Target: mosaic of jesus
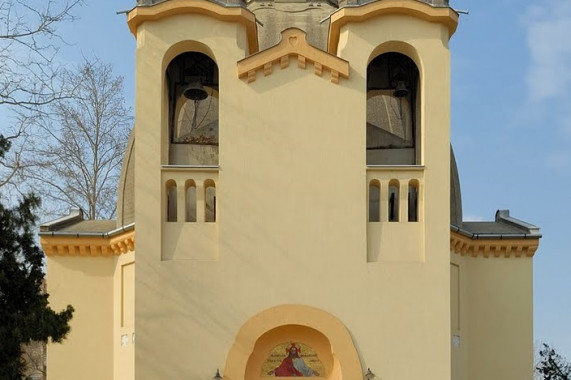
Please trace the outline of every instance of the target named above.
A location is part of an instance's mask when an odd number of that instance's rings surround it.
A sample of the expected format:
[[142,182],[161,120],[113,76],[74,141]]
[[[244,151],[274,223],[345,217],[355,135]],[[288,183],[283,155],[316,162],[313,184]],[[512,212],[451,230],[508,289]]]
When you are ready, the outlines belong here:
[[270,355],[264,364],[262,370],[266,376],[285,377],[301,377],[324,376],[323,366],[313,349],[306,345],[293,343],[285,343],[277,346],[273,349]]

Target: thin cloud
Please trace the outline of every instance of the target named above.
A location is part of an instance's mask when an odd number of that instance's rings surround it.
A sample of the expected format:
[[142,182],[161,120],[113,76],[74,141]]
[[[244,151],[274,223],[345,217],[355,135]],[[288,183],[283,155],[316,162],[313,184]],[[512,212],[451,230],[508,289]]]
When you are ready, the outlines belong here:
[[571,152],[568,150],[557,150],[559,151],[554,151],[547,154],[544,160],[545,163],[548,168],[560,170],[564,169],[568,170],[571,169]]
[[531,60],[526,79],[529,90],[529,101],[534,102],[540,102],[558,97],[571,95],[569,88],[571,84],[571,45],[568,38],[571,34],[571,2],[567,0],[552,0],[544,2],[540,5],[534,5],[527,8],[523,21],[527,31],[527,43]]
[[[480,221],[484,221],[488,220],[484,217],[479,215],[473,215],[469,214],[463,216],[463,220],[469,222]],[[489,217],[488,219],[490,219]]]

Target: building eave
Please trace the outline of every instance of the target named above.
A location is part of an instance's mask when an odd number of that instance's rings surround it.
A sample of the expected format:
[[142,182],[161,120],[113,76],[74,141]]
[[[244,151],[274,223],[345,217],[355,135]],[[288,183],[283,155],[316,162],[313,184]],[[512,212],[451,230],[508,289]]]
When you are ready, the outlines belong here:
[[149,6],[138,6],[134,8],[127,13],[127,22],[130,30],[136,37],[139,26],[143,23],[150,21],[157,21],[169,17],[182,14],[198,14],[208,16],[223,21],[237,22],[243,25],[246,29],[250,55],[257,52],[259,48],[258,46],[257,31],[255,15],[248,10],[238,5],[236,6],[222,5],[215,2],[200,0],[169,0]]
[[48,231],[40,232],[40,243],[46,256],[67,256],[90,257],[112,257],[134,251],[135,247],[135,230],[134,223],[108,232],[83,232],[61,231]]
[[451,251],[462,256],[481,257],[505,257],[507,258],[512,257],[516,258],[523,257],[533,257],[539,245],[539,240],[542,235],[521,233],[522,234],[478,234],[463,230],[456,226],[451,226],[450,243],[450,247]]
[[337,54],[341,28],[348,23],[363,22],[374,17],[396,14],[406,15],[432,22],[440,23],[446,26],[449,34],[449,39],[453,35],[457,27],[459,18],[457,12],[449,7],[435,7],[423,2],[406,0],[384,0],[366,3],[362,5],[348,6],[339,9],[330,16],[330,26],[328,42],[328,52],[331,54]]

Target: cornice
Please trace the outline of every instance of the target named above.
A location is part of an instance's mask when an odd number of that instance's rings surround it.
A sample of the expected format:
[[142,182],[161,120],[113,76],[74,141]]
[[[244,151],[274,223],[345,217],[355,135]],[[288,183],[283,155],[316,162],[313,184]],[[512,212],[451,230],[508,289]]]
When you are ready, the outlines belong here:
[[258,51],[257,28],[254,14],[248,10],[239,6],[231,7],[226,7],[209,1],[201,0],[170,0],[153,5],[143,7],[139,6],[132,9],[127,15],[127,22],[130,30],[136,37],[138,28],[143,22],[150,21],[154,21],[180,14],[199,14],[211,17],[223,21],[237,22],[245,26],[246,30],[249,47],[249,53],[252,54]]
[[337,49],[339,41],[341,28],[348,23],[353,23],[362,22],[375,17],[394,14],[408,15],[431,22],[440,23],[447,26],[449,33],[449,39],[454,33],[458,23],[458,14],[452,9],[448,7],[434,7],[426,3],[422,2],[406,0],[385,0],[371,2],[360,6],[350,7],[343,7],[331,15],[328,43],[328,52],[332,54],[337,54]]
[[505,258],[533,257],[539,245],[539,238],[512,238],[514,239],[500,238],[473,239],[451,230],[450,239],[450,245],[451,251],[462,256],[481,257],[507,257]]
[[301,69],[305,69],[308,62],[313,63],[314,71],[316,75],[321,76],[324,69],[330,71],[330,81],[337,84],[340,76],[348,79],[349,73],[349,62],[323,51],[308,44],[305,32],[296,28],[289,28],[281,32],[282,36],[280,42],[276,45],[265,50],[238,61],[238,74],[239,78],[247,78],[248,84],[256,80],[256,72],[263,70],[265,76],[272,74],[274,64],[279,63],[282,70],[288,67],[290,62],[290,56],[297,60],[297,67]]
[[[48,235],[40,236],[40,241],[42,248],[47,256],[111,257],[134,251],[135,247],[135,231],[131,230],[112,236],[100,236],[68,235],[64,236],[56,235],[52,236]],[[508,258],[533,257],[539,245],[539,238],[517,238],[511,239],[501,238],[473,239],[451,230],[450,237],[450,247],[451,251],[462,256],[481,257],[504,257]]]
[[47,256],[68,256],[91,257],[111,257],[134,251],[135,247],[135,231],[131,230],[112,236],[101,236],[69,235],[64,236],[60,235],[51,236],[47,235],[40,236],[40,242],[43,250]]

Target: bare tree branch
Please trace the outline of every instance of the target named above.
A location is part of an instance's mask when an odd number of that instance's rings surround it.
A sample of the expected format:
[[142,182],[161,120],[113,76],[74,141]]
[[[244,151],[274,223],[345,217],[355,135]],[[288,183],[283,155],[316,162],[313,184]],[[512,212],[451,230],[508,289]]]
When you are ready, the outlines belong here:
[[[83,0],[3,0],[0,4],[0,107],[4,106],[18,114],[26,111],[30,114],[45,112],[47,106],[56,101],[67,98],[73,94],[74,88],[65,84],[61,79],[62,68],[54,61],[60,45],[65,43],[58,33],[58,28],[61,24],[74,20],[73,10],[82,4]],[[28,132],[19,122],[16,126],[4,127],[0,136],[11,143],[12,148],[8,155],[0,157],[0,188],[9,185],[16,190],[20,185],[16,180],[20,171],[30,165],[23,161],[26,142],[21,140],[22,134]],[[22,120],[18,115],[17,120]]]
[[60,44],[65,42],[56,34],[57,26],[63,22],[74,20],[71,11],[83,0],[71,0],[60,2],[53,0],[41,1],[5,0],[0,6],[0,105],[11,105],[31,109],[35,109],[69,95],[58,80],[60,70],[58,66],[54,64],[54,57],[58,51],[56,42]]
[[113,76],[112,67],[97,60],[85,59],[82,65],[74,70],[69,70],[63,73],[64,80],[77,88],[73,97],[55,102],[50,108],[49,116],[44,115],[35,119],[35,128],[41,131],[45,138],[35,144],[33,150],[35,170],[25,171],[28,178],[42,197],[85,210],[89,219],[108,218],[113,217],[115,210],[116,189],[122,159],[132,121],[129,108],[125,108],[123,94],[123,78]]

